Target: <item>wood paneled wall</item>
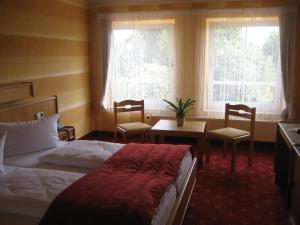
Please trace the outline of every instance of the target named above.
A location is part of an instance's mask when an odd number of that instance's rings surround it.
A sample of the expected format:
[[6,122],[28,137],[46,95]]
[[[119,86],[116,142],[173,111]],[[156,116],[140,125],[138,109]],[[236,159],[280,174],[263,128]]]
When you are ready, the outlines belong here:
[[36,97],[53,95],[58,95],[58,106],[60,114],[60,120],[63,124],[75,126],[76,130],[76,136],[80,137],[93,130],[91,121],[92,115],[90,104],[91,100],[90,93],[89,58],[88,11],[84,0],[0,0],[0,83],[19,81],[33,81],[34,89],[34,93]]

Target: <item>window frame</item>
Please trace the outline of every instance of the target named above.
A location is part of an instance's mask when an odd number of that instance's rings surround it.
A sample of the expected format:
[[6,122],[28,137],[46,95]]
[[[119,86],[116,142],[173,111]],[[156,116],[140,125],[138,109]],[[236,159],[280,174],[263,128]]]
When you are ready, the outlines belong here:
[[[113,36],[113,30],[124,30],[128,29],[133,30],[142,30],[163,29],[167,29],[169,34],[170,45],[169,66],[170,71],[169,72],[168,86],[171,88],[168,92],[169,96],[167,97],[173,99],[175,95],[175,69],[174,65],[175,55],[175,39],[174,35],[175,31],[175,19],[143,19],[141,20],[134,20],[112,21],[111,39]],[[145,100],[145,109],[152,110],[161,110],[166,108],[166,106],[162,99],[163,97],[160,99],[150,100],[150,102],[142,96],[137,95],[134,99],[138,100],[142,98]],[[115,91],[113,87],[114,85],[113,80],[116,78],[111,78],[108,75],[108,86],[106,94],[106,101],[108,104],[109,109],[112,109],[114,101],[120,101],[125,99],[115,99]],[[151,80],[143,81],[140,79],[132,79],[128,80],[124,79],[124,82],[131,83],[140,83],[140,85],[145,85],[145,83],[151,83]],[[111,46],[112,49],[112,43]]]
[[[213,85],[217,83],[231,84],[236,82],[232,81],[214,81],[213,67],[211,49],[214,45],[214,37],[215,36],[211,37],[214,28],[222,26],[227,27],[249,27],[255,25],[255,27],[264,26],[275,26],[279,28],[279,16],[265,17],[250,17],[244,16],[246,17],[225,17],[217,18],[219,17],[206,18],[206,40],[208,40],[206,43],[206,53],[205,72],[206,80],[205,91],[206,95],[204,107],[204,112],[224,112],[224,105],[228,101],[214,101]],[[280,46],[278,46],[278,62],[277,69],[278,73],[274,82],[263,82],[265,81],[257,82],[252,82],[252,84],[256,86],[263,83],[272,83],[268,86],[274,87],[275,91],[274,102],[268,103],[250,102],[235,102],[231,101],[230,104],[247,104],[257,108],[258,114],[262,114],[279,115],[281,112],[283,106],[281,73],[280,66]],[[237,83],[241,86],[245,86],[246,82],[250,86],[249,82],[244,80]],[[268,107],[268,108],[273,110],[262,110]]]

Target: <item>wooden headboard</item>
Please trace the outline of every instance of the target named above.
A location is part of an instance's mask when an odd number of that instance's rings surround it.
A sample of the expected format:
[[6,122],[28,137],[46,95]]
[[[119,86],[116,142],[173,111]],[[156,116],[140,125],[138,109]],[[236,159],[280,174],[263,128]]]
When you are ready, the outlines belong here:
[[0,84],[0,103],[3,103],[18,100],[29,98],[32,98],[33,96],[33,86],[32,82],[16,82],[14,83],[4,83]]
[[5,103],[0,104],[0,122],[13,122],[33,120],[36,119],[36,113],[40,112],[44,113],[46,117],[56,113],[58,112],[57,102],[57,98],[56,96],[52,96],[50,97],[34,98],[16,101]]

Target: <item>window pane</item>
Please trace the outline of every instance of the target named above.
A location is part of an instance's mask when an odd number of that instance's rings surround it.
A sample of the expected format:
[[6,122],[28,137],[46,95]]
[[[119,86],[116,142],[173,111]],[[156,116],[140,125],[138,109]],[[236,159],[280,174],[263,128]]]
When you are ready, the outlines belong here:
[[226,102],[247,104],[253,106],[257,106],[257,111],[270,112],[279,111],[281,106],[281,93],[279,53],[279,27],[276,25],[248,23],[242,20],[239,22],[230,22],[230,20],[220,22],[216,21],[209,23],[209,41],[208,54],[209,58],[208,73],[208,98],[206,109],[209,110],[223,109]]
[[118,101],[126,99],[145,99],[145,108],[159,108],[162,100],[166,98],[170,99],[172,91],[173,71],[173,53],[173,24],[160,26],[159,24],[148,26],[150,24],[142,26],[133,26],[130,28],[123,29],[118,27],[112,30],[112,37],[109,70],[109,76],[111,83],[111,89],[112,101]]

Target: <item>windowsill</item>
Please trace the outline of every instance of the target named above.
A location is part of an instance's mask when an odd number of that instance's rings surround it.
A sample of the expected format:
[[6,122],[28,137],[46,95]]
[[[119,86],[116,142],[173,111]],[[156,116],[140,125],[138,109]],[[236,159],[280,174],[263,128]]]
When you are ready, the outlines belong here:
[[[186,120],[206,121],[220,121],[224,120],[224,117],[186,117]],[[257,122],[270,123],[277,123],[281,121],[280,119],[276,120],[267,120],[258,119],[254,120]],[[166,119],[175,119],[175,116],[164,116],[152,115],[153,118]],[[237,121],[248,121],[250,120],[239,118],[230,118],[230,120]]]

